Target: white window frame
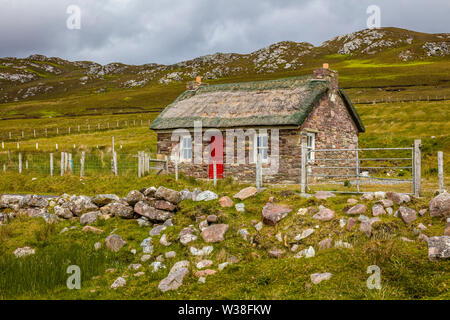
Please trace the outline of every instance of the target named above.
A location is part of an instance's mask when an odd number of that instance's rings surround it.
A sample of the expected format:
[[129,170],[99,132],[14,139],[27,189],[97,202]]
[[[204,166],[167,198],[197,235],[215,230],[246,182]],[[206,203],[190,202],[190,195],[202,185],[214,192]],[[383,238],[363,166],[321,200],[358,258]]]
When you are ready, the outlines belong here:
[[[179,161],[182,162],[192,162],[192,139],[191,135],[184,135],[180,137],[179,157]],[[190,149],[190,157],[185,157],[185,151],[189,151]],[[184,142],[189,140],[190,142],[190,146],[189,143],[185,144],[186,143]]]
[[[254,150],[253,155],[254,153],[254,161],[256,164],[257,160],[258,154],[260,150],[265,149],[267,150],[266,154],[266,158],[263,157],[264,153],[262,153],[262,155],[261,159],[262,163],[268,163],[269,161],[269,137],[267,133],[258,133],[260,134],[255,134],[254,143]],[[258,138],[263,138],[261,137],[266,137],[267,141],[267,144],[268,145],[259,147],[258,144]]]
[[[307,140],[307,144],[308,150],[315,150],[315,144],[316,134],[311,132],[307,132],[306,134]],[[315,152],[308,152],[307,155],[307,161],[311,162],[315,161]]]

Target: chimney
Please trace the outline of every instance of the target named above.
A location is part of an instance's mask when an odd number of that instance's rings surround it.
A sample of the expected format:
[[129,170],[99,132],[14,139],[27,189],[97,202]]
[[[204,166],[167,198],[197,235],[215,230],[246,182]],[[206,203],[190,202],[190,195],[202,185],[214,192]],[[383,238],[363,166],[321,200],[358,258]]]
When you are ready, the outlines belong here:
[[316,79],[325,80],[329,82],[330,88],[333,92],[339,89],[338,79],[338,75],[337,71],[336,71],[329,69],[329,65],[328,63],[324,63],[322,67],[323,68],[316,69],[314,70],[314,74],[313,79]]

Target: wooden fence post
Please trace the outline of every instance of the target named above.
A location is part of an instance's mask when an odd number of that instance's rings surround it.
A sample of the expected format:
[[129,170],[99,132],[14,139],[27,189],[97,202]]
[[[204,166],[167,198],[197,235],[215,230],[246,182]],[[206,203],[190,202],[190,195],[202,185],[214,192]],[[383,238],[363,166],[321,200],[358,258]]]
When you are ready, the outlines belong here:
[[439,193],[443,193],[444,191],[444,172],[443,167],[444,163],[443,158],[443,153],[444,152],[440,151],[438,153],[438,168],[439,186]]
[[139,150],[138,155],[138,176],[140,179],[141,175],[141,153]]
[[414,190],[414,195],[419,198],[421,191],[421,149],[420,151],[421,145],[421,140],[417,138],[414,142]]
[[257,156],[256,167],[256,188],[259,189],[262,187],[262,166],[261,159],[261,155],[260,152]]
[[217,167],[216,162],[217,161],[213,160],[213,179],[214,187],[218,186],[217,185]]
[[305,193],[306,191],[306,171],[307,151],[307,143],[302,136],[302,141],[301,160],[301,193]]
[[60,171],[62,177],[64,174],[64,152],[61,152],[61,160]]
[[175,159],[174,163],[175,171],[175,180],[178,181],[178,159]]
[[114,173],[116,177],[118,174],[118,169],[117,158],[117,154],[115,151],[113,154]]
[[19,152],[19,174],[22,173],[22,154]]
[[54,172],[54,166],[53,168],[54,164],[53,161],[54,161],[53,157],[53,153],[50,153],[50,175],[53,176]]
[[80,166],[80,177],[83,177],[84,176],[85,166],[85,152],[83,151],[81,155]]
[[68,164],[70,173],[74,174],[73,173],[73,166],[72,153],[69,153],[68,156]]

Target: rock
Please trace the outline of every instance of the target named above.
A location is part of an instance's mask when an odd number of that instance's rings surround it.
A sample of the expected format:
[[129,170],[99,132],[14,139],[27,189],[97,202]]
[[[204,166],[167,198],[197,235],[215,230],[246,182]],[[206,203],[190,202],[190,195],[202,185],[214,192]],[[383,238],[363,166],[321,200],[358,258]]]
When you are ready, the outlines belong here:
[[250,236],[250,233],[246,230],[248,229],[240,229],[238,232],[238,234],[245,240],[243,241],[247,241],[249,236]]
[[107,248],[114,252],[118,252],[126,243],[120,236],[116,235],[110,235],[105,239],[105,243]]
[[444,233],[445,236],[450,236],[450,223],[447,223]]
[[308,209],[306,208],[300,208],[297,213],[297,215],[305,216],[308,212]]
[[155,187],[151,187],[147,188],[142,192],[145,197],[154,197],[155,194],[157,190]]
[[352,248],[352,245],[350,243],[339,240],[337,241],[335,241],[335,248]]
[[233,202],[228,196],[223,196],[225,197],[221,197],[218,201],[221,207],[232,207],[234,203]]
[[113,202],[117,202],[120,200],[118,196],[113,194],[100,194],[102,195],[98,195],[92,198],[92,202],[96,205],[100,207],[101,207],[108,204]]
[[265,224],[274,226],[275,225],[284,218],[288,215],[288,213],[292,211],[292,209],[286,206],[278,205],[268,202],[264,207],[262,211],[262,215],[263,221]]
[[97,250],[101,249],[102,245],[102,243],[101,242],[97,242],[94,244],[94,248],[97,252]]
[[158,286],[159,289],[163,292],[165,292],[171,290],[175,290],[179,288],[182,284],[185,277],[189,272],[190,271],[186,268],[181,268],[174,271],[171,270],[171,271],[168,276],[161,281]]
[[131,206],[133,206],[139,202],[145,200],[145,196],[140,192],[136,190],[131,190],[133,191],[130,191],[125,199],[126,202]]
[[173,226],[173,224],[172,219],[170,219],[166,220],[163,224],[164,226],[169,227]]
[[245,204],[243,203],[239,203],[235,205],[235,208],[237,212],[241,212],[241,213],[245,212]]
[[401,219],[406,223],[409,224],[416,220],[417,218],[416,211],[407,207],[401,206],[398,210],[398,214]]
[[161,245],[166,246],[166,247],[171,245],[172,243],[167,240],[167,236],[165,233],[160,239],[160,241],[159,241]]
[[386,212],[383,206],[384,205],[379,204],[375,204],[372,208],[372,215],[375,217],[386,214]]
[[201,235],[204,241],[208,243],[213,243],[220,242],[224,240],[225,233],[226,233],[229,227],[227,224],[216,224],[208,227],[204,229],[201,233]]
[[406,194],[402,194],[394,192],[387,192],[386,194],[386,198],[393,201],[395,203],[400,205],[401,204],[407,203],[411,201],[411,200],[410,196]]
[[308,237],[312,234],[314,233],[314,229],[307,229],[303,231],[302,232],[302,233],[298,235],[294,238],[294,241],[299,241],[304,239]]
[[421,217],[425,215],[427,211],[427,209],[421,209],[420,211],[419,209],[419,214]]
[[188,260],[181,260],[183,261],[179,261],[174,264],[171,269],[170,272],[174,272],[182,268],[189,268],[190,264]]
[[199,262],[198,262],[196,266],[198,270],[199,269],[205,269],[203,268],[209,267],[213,265],[213,261],[211,260],[203,260]]
[[182,229],[179,234],[178,238],[181,244],[186,245],[191,242],[197,240],[197,236],[193,233],[195,233],[198,231],[196,229],[189,227]]
[[207,221],[205,220],[204,220],[200,222],[199,227],[200,231],[202,231],[208,227],[209,225]]
[[170,251],[165,253],[165,258],[167,259],[171,259],[176,257],[176,252],[174,251]]
[[161,210],[169,211],[171,212],[175,211],[177,207],[173,204],[165,200],[157,200],[155,203],[155,208]]
[[239,199],[242,201],[257,194],[258,192],[258,190],[254,187],[248,187],[241,190],[235,195],[234,196],[235,199]]
[[137,272],[139,273],[135,273],[134,276],[135,277],[140,277],[146,274],[144,273],[146,272]]
[[126,280],[122,277],[118,277],[120,278],[117,278],[111,286],[111,289],[116,289],[120,287],[122,287],[126,285]]
[[143,253],[148,254],[152,254],[153,252],[153,246],[151,245],[152,241],[152,238],[150,237],[148,237],[141,242],[140,247],[142,247]]
[[159,210],[151,206],[147,203],[143,201],[139,201],[134,207],[134,212],[149,219],[150,221],[159,222],[163,222],[167,220],[172,218],[174,214],[171,212],[167,211]]
[[358,202],[358,200],[351,198],[350,197],[347,201],[347,204],[353,206],[357,204]]
[[80,224],[83,225],[91,224],[97,221],[98,215],[101,213],[99,211],[95,211],[87,213],[86,213],[80,216]]
[[314,219],[321,221],[329,221],[335,218],[335,213],[334,211],[327,208],[321,208],[319,212],[312,217]]
[[42,196],[34,195],[29,194],[31,195],[26,195],[21,198],[19,202],[19,207],[22,208],[46,208],[48,205],[48,200],[44,198]]
[[441,194],[432,199],[429,204],[430,214],[431,217],[450,217],[450,193],[446,192],[445,192]]
[[300,258],[304,257],[307,258],[311,258],[315,256],[315,251],[313,247],[311,245],[309,248],[302,250],[295,255],[294,257],[296,258]]
[[422,230],[426,230],[427,228],[423,223],[419,223],[417,227],[418,229]]
[[195,272],[194,276],[197,277],[204,277],[208,276],[213,275],[217,272],[216,270],[208,269],[204,270],[202,270]]
[[141,262],[145,262],[151,259],[151,255],[146,254],[141,257]]
[[193,196],[191,192],[187,189],[183,189],[185,190],[180,191],[181,196],[181,200],[192,200]]
[[204,284],[206,282],[206,278],[204,277],[200,277],[198,280],[198,282]]
[[298,244],[294,244],[290,249],[290,251],[294,253],[298,251],[299,245]]
[[254,225],[254,227],[258,232],[262,230],[263,226],[263,223],[262,222],[258,222],[258,223]]
[[137,270],[141,268],[143,266],[140,264],[132,264],[128,266],[128,269],[131,269],[136,271]]
[[332,248],[332,239],[330,238],[326,238],[319,242],[318,246],[319,248],[319,250],[323,250]]
[[344,218],[342,218],[339,220],[339,224],[341,228],[344,228],[347,222],[348,221]]
[[372,233],[372,229],[371,224],[370,222],[362,222],[360,225],[360,231],[366,235],[366,236],[370,238]]
[[196,196],[195,200],[193,201],[209,201],[213,200],[218,199],[218,195],[215,193],[211,191],[207,190],[207,191],[202,192]]
[[380,191],[374,193],[374,197],[379,200],[387,198],[386,197],[386,192]]
[[313,284],[317,285],[323,281],[325,281],[331,279],[332,275],[331,273],[314,273],[316,274],[311,274],[310,278]]
[[361,196],[360,200],[365,201],[372,201],[374,198],[374,193],[372,192],[367,192],[369,193],[365,193]]
[[207,220],[208,223],[215,223],[219,220],[218,219],[217,215],[211,214],[213,215],[208,215]]
[[405,242],[413,243],[415,241],[410,239],[409,239],[405,237],[401,237],[400,239]]
[[15,257],[18,258],[24,257],[30,255],[34,255],[35,253],[35,249],[28,247],[24,247],[22,248],[17,248],[14,252]]
[[229,265],[231,264],[229,262],[225,262],[218,265],[218,270],[221,271]]
[[448,236],[437,236],[435,237],[430,237],[428,240],[428,258],[431,260],[449,259],[450,257],[450,237]]
[[388,199],[383,199],[379,201],[377,201],[377,204],[379,204],[383,206],[385,208],[393,207],[394,204],[392,200]]
[[124,202],[116,202],[110,203],[100,208],[100,212],[104,215],[109,215],[113,217],[115,216],[126,219],[130,219],[134,217],[134,213],[133,209],[127,202],[123,201]]
[[336,195],[330,192],[326,191],[319,191],[314,194],[315,198],[321,200],[325,200],[331,197],[336,197]]
[[278,249],[270,249],[268,253],[270,257],[275,258],[277,259],[282,257],[286,252],[284,250]]
[[422,234],[419,234],[418,239],[420,241],[428,242],[429,238],[424,234],[420,233]]
[[182,198],[181,193],[167,188],[160,186],[155,193],[155,197],[159,199],[163,199],[172,203],[176,205],[177,204],[182,200]]
[[83,227],[82,231],[85,232],[90,232],[94,233],[99,234],[103,233],[103,230],[101,229],[90,226],[86,226],[84,227]]
[[98,207],[92,202],[90,197],[85,196],[81,195],[82,196],[75,196],[71,197],[67,203],[67,206],[70,210],[74,216],[79,216],[83,214],[88,212],[97,211]]
[[358,215],[366,213],[367,209],[367,206],[364,204],[358,204],[348,209],[345,213],[351,215]]
[[204,256],[208,255],[213,251],[213,247],[211,246],[205,246],[201,249],[198,249],[194,247],[190,247],[190,253],[195,256]]
[[159,234],[167,228],[167,227],[163,225],[156,225],[150,230],[149,234],[150,236],[154,236],[161,235]]
[[358,217],[358,221],[362,222],[366,222],[370,220],[368,217],[364,215],[361,215]]
[[393,213],[393,209],[390,207],[389,207],[385,209],[388,215],[392,215]]

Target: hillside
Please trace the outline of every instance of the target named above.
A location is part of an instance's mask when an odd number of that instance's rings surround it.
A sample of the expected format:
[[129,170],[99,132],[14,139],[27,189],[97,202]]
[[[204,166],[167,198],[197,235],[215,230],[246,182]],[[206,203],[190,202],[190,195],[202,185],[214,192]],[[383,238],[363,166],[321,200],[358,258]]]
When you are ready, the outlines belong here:
[[114,63],[103,65],[88,61],[71,62],[58,58],[33,55],[23,59],[15,58],[0,58],[0,118],[46,117],[50,116],[129,113],[159,111],[185,89],[185,83],[200,75],[205,81],[210,83],[267,79],[307,74],[325,62],[340,72],[341,87],[349,89],[352,99],[381,99],[387,96],[391,99],[414,98],[439,95],[450,95],[450,34],[425,34],[397,28],[384,28],[376,30],[364,30],[332,39],[317,47],[311,44],[283,41],[248,54],[226,53],[217,53],[170,65],[151,63],[139,66]]

